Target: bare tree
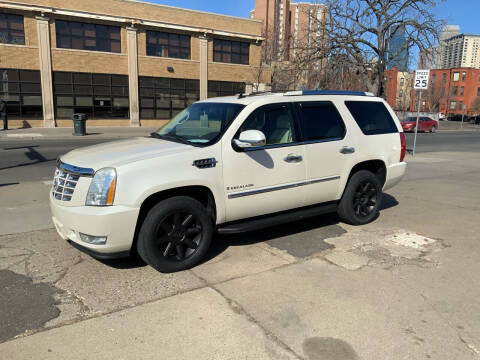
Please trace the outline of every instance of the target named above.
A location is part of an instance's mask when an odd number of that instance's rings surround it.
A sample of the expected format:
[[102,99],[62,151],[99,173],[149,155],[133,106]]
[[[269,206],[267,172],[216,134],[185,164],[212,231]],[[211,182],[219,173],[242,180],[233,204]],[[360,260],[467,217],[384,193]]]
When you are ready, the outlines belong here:
[[442,87],[432,85],[430,88],[426,93],[426,100],[428,105],[429,111],[436,113],[436,112],[440,112],[440,105],[444,102],[445,98],[445,89]]
[[480,97],[477,97],[474,101],[471,107],[471,111],[475,113],[476,114],[480,114]]
[[[326,0],[326,4],[329,10],[326,35],[326,40],[320,38],[320,40],[313,39],[309,59],[303,59],[304,63],[310,61],[314,58],[330,58],[332,54],[344,53],[365,79],[368,79],[368,84],[378,96],[384,96],[385,90],[385,70],[405,51],[410,51],[414,48],[421,50],[431,48],[437,43],[439,30],[442,23],[434,14],[432,10],[435,5],[435,0]],[[401,44],[393,51],[387,47],[395,37],[400,35],[400,31],[404,38]],[[317,29],[324,25],[319,23],[312,29]],[[317,22],[316,17],[311,18],[312,23]]]

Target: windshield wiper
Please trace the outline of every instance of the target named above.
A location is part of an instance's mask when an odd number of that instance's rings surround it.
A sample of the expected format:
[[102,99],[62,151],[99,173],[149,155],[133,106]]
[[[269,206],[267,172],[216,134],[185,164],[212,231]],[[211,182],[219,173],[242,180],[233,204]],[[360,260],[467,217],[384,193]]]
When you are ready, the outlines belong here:
[[195,146],[195,145],[186,139],[182,137],[180,137],[176,135],[161,135],[155,132],[150,134],[151,136],[152,137],[164,140],[170,141],[177,142],[193,146]]

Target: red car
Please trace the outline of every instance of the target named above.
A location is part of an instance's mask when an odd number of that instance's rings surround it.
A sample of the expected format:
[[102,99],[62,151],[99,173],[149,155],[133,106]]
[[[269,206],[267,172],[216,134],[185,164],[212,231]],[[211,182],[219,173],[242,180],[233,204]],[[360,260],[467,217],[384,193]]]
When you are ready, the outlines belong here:
[[[421,132],[429,132],[433,133],[437,130],[438,126],[438,122],[428,117],[420,117],[419,120],[419,126],[418,131]],[[402,127],[405,132],[414,132],[415,130],[416,123],[417,119],[416,117],[409,117],[402,121],[401,120]]]

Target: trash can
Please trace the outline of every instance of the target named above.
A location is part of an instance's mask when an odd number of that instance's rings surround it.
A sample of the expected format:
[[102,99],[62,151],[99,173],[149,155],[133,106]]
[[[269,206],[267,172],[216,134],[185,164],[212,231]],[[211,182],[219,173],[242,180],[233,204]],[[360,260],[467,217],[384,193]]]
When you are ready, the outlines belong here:
[[73,114],[74,130],[73,136],[85,136],[86,134],[86,122],[88,118],[86,114],[80,113]]

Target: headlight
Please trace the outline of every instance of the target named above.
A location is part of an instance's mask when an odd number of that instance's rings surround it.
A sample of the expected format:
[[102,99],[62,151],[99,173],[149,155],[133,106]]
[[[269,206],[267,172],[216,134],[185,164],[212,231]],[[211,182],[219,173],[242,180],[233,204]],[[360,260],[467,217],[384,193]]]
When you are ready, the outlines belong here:
[[86,199],[86,206],[109,206],[113,205],[114,198],[115,194],[116,184],[116,173],[115,169],[111,168],[104,168],[96,172],[92,181],[89,188]]

